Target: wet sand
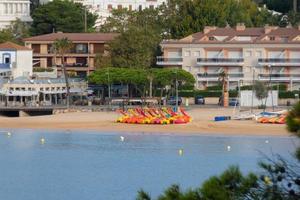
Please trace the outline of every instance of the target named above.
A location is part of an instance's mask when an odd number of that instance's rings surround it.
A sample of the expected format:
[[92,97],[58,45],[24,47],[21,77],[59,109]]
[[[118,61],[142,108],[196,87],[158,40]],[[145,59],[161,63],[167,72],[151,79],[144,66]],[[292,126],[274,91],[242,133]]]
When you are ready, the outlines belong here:
[[192,116],[193,120],[190,124],[166,125],[155,125],[133,124],[123,124],[115,122],[119,115],[114,112],[88,112],[68,113],[44,116],[24,117],[16,118],[0,117],[0,127],[5,129],[14,128],[48,129],[60,129],[95,130],[101,132],[136,132],[159,133],[195,134],[241,135],[282,136],[288,136],[291,134],[287,132],[285,125],[273,124],[259,124],[252,120],[246,121],[238,121],[234,120],[218,122],[213,122],[214,116],[223,115],[233,115],[233,109],[217,108],[193,108],[187,112]]

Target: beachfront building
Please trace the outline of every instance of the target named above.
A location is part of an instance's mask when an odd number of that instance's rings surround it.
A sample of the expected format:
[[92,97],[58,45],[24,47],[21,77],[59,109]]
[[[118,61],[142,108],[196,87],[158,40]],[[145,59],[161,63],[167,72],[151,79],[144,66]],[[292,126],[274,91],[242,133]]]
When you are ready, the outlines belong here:
[[[10,42],[7,42],[0,44],[0,106],[48,106],[60,104],[66,104],[66,84],[63,75],[61,78],[45,76],[41,77],[33,73],[33,64],[32,60],[33,54],[32,55],[33,50],[27,47],[18,45]],[[83,79],[73,79],[69,79],[70,87],[70,92],[74,98],[86,95],[87,85],[86,81]]]
[[5,43],[0,44],[0,77],[3,78],[7,78],[18,77],[23,76],[28,77],[32,75],[32,49],[9,42],[5,42]]
[[300,89],[300,26],[296,28],[289,26],[285,28],[274,26],[267,26],[260,28],[247,28],[244,24],[240,23],[235,27],[228,26],[224,28],[214,27],[205,27],[203,32],[199,32],[178,40],[165,40],[160,43],[163,51],[163,55],[157,58],[157,65],[168,67],[176,67],[181,68],[193,74],[197,81],[195,86],[200,89],[204,89],[208,86],[217,85],[220,73],[225,71],[228,75],[230,88],[235,88],[239,85],[251,85],[254,80],[260,80],[267,83],[278,84],[286,84],[290,90]]
[[[64,78],[53,78],[33,79],[29,77],[19,77],[14,79],[9,80],[5,80],[1,87],[0,94],[0,106],[17,107],[27,106],[28,107],[53,106],[56,105],[66,105],[66,84]],[[69,79],[71,96],[79,98],[86,95],[87,84],[84,79]]]
[[97,55],[107,55],[108,53],[106,50],[108,43],[112,41],[118,34],[112,33],[67,33],[57,32],[59,33],[54,33],[36,36],[24,39],[26,47],[33,49],[33,68],[36,72],[39,68],[50,70],[57,70],[58,76],[62,75],[62,70],[61,66],[62,62],[62,57],[54,51],[53,44],[56,39],[68,38],[74,44],[73,47],[69,53],[65,55],[66,68],[68,72],[75,76],[81,77],[85,77],[89,74],[95,70],[95,59]]
[[8,27],[11,23],[12,22],[16,20],[17,18],[24,22],[31,22],[32,20],[32,18],[30,16],[30,0],[1,0],[0,3],[0,29],[2,29]]

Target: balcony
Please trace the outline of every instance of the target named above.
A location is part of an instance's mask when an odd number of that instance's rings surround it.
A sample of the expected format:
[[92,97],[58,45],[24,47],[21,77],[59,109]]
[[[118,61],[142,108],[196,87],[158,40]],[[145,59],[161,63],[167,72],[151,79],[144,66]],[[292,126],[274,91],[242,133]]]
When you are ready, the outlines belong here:
[[210,66],[208,65],[215,66],[242,66],[244,63],[244,59],[242,58],[197,58],[197,65],[203,65]]
[[267,65],[276,66],[300,66],[300,59],[292,59],[276,58],[271,58],[267,59],[258,59],[258,61],[259,65],[264,66],[269,66]]
[[271,82],[272,81],[279,81],[277,82],[284,81],[288,82],[293,81],[298,81],[296,82],[300,81],[300,74],[271,74],[271,77],[270,76],[270,74],[259,74],[258,77],[259,80],[264,81],[270,81],[271,78]]
[[10,69],[10,63],[0,63],[0,69]]
[[[199,72],[198,77],[198,81],[218,81],[220,76],[220,74],[218,73],[202,73],[200,74]],[[244,74],[242,73],[229,73],[228,75],[229,81],[237,81],[241,80],[244,76]]]
[[182,57],[172,57],[174,58],[166,57],[158,56],[157,59],[157,65],[182,65],[183,61]]

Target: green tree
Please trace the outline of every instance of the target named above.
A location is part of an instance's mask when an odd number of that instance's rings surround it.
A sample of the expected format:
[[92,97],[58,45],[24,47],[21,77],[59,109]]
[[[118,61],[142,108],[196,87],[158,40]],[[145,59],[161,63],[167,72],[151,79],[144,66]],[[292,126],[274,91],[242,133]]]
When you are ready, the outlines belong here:
[[91,13],[81,4],[66,0],[54,0],[46,4],[40,6],[36,8],[32,14],[33,21],[31,29],[31,34],[36,35],[45,34],[59,31],[66,32],[85,32],[85,11],[87,14],[87,28],[92,29],[95,24],[97,17],[96,15]]
[[255,93],[256,98],[261,101],[261,106],[265,107],[264,102],[263,104],[263,99],[267,98],[268,96],[268,89],[263,82],[259,81],[255,81],[253,88]]
[[24,44],[23,42],[23,38],[25,38],[29,36],[29,26],[27,23],[23,22],[19,19],[18,19],[15,21],[11,22],[10,26],[8,28],[0,30],[0,42],[4,42],[9,41],[22,45]]
[[139,68],[146,69],[150,67],[155,65],[155,57],[158,46],[161,39],[160,35],[152,29],[148,29],[147,27],[141,28],[143,27],[130,26],[126,31],[121,33],[121,35],[111,42],[110,47],[111,50],[112,66],[116,67],[120,67]]
[[68,74],[66,68],[65,57],[66,53],[68,53],[71,49],[73,47],[73,43],[67,38],[63,38],[61,39],[56,39],[53,45],[54,47],[55,52],[61,57],[62,68],[65,80],[67,93],[67,105],[68,109],[70,105],[70,89],[69,85]]

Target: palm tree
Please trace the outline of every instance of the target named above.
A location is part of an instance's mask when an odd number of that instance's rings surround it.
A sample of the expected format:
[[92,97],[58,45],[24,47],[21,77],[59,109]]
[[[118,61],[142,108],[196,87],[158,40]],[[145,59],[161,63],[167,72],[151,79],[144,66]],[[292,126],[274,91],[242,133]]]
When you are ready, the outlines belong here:
[[224,107],[228,107],[228,102],[229,104],[228,99],[229,99],[228,86],[228,74],[224,71],[223,71],[219,74],[219,78],[218,79],[220,83],[221,81],[222,87],[222,91],[223,105]]
[[63,38],[61,39],[56,39],[53,45],[54,46],[55,52],[59,54],[61,58],[62,68],[65,80],[67,92],[67,106],[69,109],[70,103],[70,92],[68,76],[65,65],[65,54],[68,53],[73,46],[72,40],[71,42],[68,38]]

